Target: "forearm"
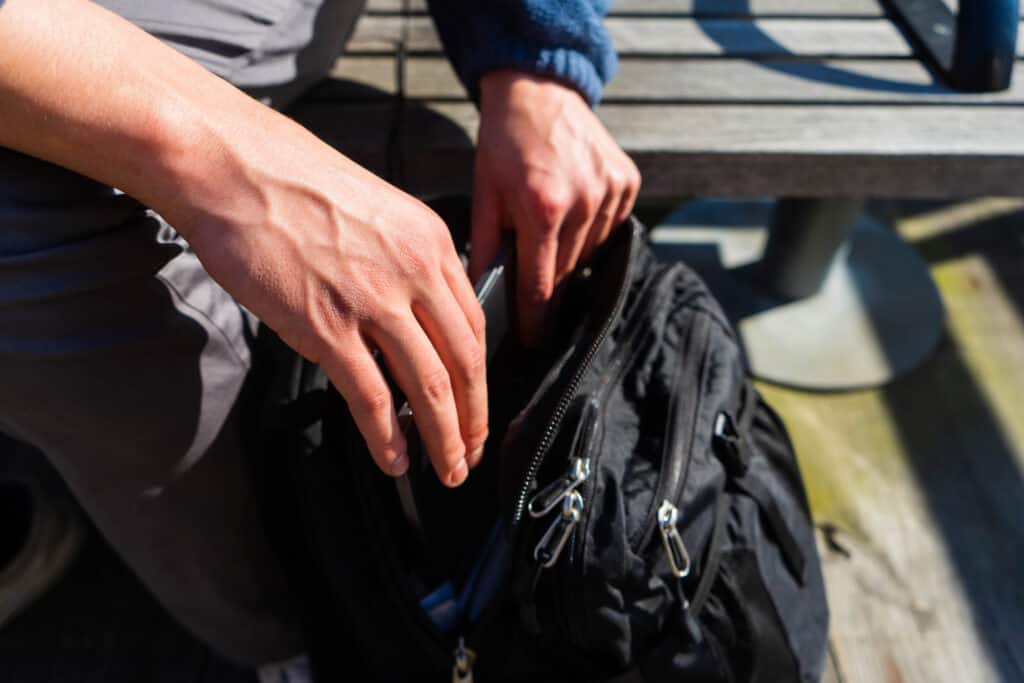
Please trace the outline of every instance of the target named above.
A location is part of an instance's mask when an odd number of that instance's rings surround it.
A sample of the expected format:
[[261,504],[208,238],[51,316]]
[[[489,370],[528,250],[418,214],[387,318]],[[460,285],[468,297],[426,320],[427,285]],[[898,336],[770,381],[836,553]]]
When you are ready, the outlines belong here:
[[213,203],[216,193],[244,178],[231,171],[234,154],[230,138],[246,137],[245,133],[289,124],[285,119],[128,22],[85,0],[7,0],[0,9],[0,144],[65,167],[118,188],[171,218],[180,218],[183,225],[201,206]]

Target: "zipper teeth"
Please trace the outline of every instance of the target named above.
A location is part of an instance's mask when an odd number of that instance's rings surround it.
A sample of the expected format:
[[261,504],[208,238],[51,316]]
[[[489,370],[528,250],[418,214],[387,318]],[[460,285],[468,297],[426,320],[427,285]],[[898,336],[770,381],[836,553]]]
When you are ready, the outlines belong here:
[[[658,494],[664,499],[669,501],[677,510],[679,520],[683,519],[684,507],[681,500],[677,506],[676,501],[684,488],[688,478],[691,463],[693,459],[696,436],[695,431],[691,428],[687,437],[686,452],[686,462],[678,478],[670,488],[668,481],[660,481],[655,493],[656,497],[652,502],[652,507],[640,529],[641,534],[636,544],[631,543],[630,548],[635,551],[649,543],[654,534],[657,524],[652,524],[652,520],[657,521],[656,505]],[[707,378],[707,370],[711,329],[709,323],[703,331],[703,353],[699,370],[697,374],[697,387],[702,388]],[[699,390],[698,400],[695,404],[690,421],[691,427],[695,426],[700,414],[703,402],[699,399],[704,393]]]
[[552,419],[547,426],[531,461],[518,496],[513,521],[513,527],[520,523],[525,506],[530,482],[534,480],[545,455],[550,448],[552,441],[585,372],[597,351],[610,331],[611,327],[618,318],[627,296],[632,278],[632,260],[634,244],[639,237],[634,227],[628,249],[626,270],[623,285],[618,295],[614,308],[602,327],[597,337],[589,348],[582,362],[556,406]]

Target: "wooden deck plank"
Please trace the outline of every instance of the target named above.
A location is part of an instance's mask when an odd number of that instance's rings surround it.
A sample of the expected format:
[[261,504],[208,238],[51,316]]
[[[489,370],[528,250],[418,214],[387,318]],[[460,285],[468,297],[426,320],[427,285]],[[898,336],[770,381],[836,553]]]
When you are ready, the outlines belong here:
[[[371,88],[387,95],[394,95],[397,91],[397,81],[396,58],[392,56],[372,56],[344,55],[336,61],[330,73],[330,79],[340,79]],[[336,96],[339,101],[345,101],[362,98],[363,94],[356,90],[336,91]],[[458,81],[448,66],[450,77]],[[442,58],[435,58],[439,62],[448,63]],[[463,90],[461,97],[466,97]]]
[[[413,21],[400,16],[378,16],[364,15],[359,19],[346,47],[346,54],[395,54],[397,47],[403,42],[403,26],[406,22]],[[421,26],[419,30],[434,32],[429,18],[419,18],[418,23],[426,22],[427,26]],[[436,34],[433,40],[439,51],[440,45]]]
[[[963,586],[961,569],[948,561],[944,530],[938,529],[925,495],[919,489],[908,449],[921,450],[920,457],[948,470],[937,476],[962,477],[965,454],[934,425],[950,418],[936,396],[934,385],[920,380],[897,393],[907,404],[889,403],[875,391],[843,396],[801,396],[773,388],[765,389],[770,401],[783,413],[794,434],[818,518],[840,529],[832,532],[835,550],[825,553],[824,564],[832,617],[832,639],[839,676],[845,681],[923,683],[963,681],[986,683],[1012,679],[1003,677],[1009,663],[988,651],[973,616],[972,592],[980,585]],[[979,530],[982,520],[965,505],[942,499],[952,512],[962,512],[955,534],[956,543]],[[900,424],[909,420],[917,425],[911,429],[922,432],[927,420],[933,437],[903,444]],[[960,494],[971,500],[981,492],[963,486]],[[998,543],[997,538],[984,534],[983,545]]]
[[[829,60],[806,62],[780,60],[710,59],[626,59],[621,62],[619,72],[604,91],[603,102],[730,103],[786,102],[825,103],[905,103],[920,104],[943,103],[962,105],[982,103],[1024,104],[1024,72],[1018,72],[1010,90],[1004,93],[966,94],[957,92],[938,82],[921,63],[913,59],[887,60]],[[465,99],[465,92],[446,58],[418,56],[406,61],[406,96],[418,99]],[[340,59],[338,72],[358,77],[380,78],[382,88],[393,82],[394,62],[385,57],[359,58]]]
[[[616,0],[610,9],[609,16],[634,15],[723,16],[769,16],[773,15],[796,16],[855,16],[862,17],[881,16],[884,10],[876,0],[632,0]],[[367,11],[371,13],[399,13],[408,5],[412,13],[426,13],[426,0],[372,0],[368,0]]]
[[911,683],[969,681],[981,683],[1024,680],[1024,594],[1017,569],[1024,552],[1024,521],[1019,508],[1024,496],[1024,428],[1018,411],[1024,392],[1024,278],[1018,264],[1024,256],[1024,211],[999,214],[983,223],[953,206],[953,212],[920,217],[904,209],[918,223],[942,226],[936,237],[901,220],[902,232],[921,247],[946,303],[950,338],[935,357],[916,372],[883,389],[835,395],[810,394],[772,387],[762,388],[790,425],[817,519],[830,530],[833,543],[823,543],[827,587],[832,611],[832,637],[839,678],[846,683],[893,681]]

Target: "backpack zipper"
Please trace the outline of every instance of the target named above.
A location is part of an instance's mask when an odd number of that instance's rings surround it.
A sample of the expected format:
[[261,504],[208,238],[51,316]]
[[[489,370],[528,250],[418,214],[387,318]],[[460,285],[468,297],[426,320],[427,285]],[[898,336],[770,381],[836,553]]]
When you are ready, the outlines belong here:
[[[709,320],[700,310],[694,310],[694,314],[698,316],[693,327],[694,335],[699,334],[700,363],[696,373],[697,399],[694,403],[692,413],[688,415],[685,424],[680,424],[670,412],[669,419],[675,422],[673,430],[683,429],[685,441],[682,445],[685,462],[675,471],[664,471],[660,474],[653,501],[659,500],[670,503],[679,499],[687,479],[695,445],[696,433],[695,427],[699,419],[703,405],[701,389],[706,381],[707,374],[709,339],[712,327]],[[658,525],[661,508],[655,508],[653,502],[646,519],[637,529],[642,530],[637,542],[630,544],[631,549],[636,550],[646,547]],[[686,362],[682,359],[677,373],[678,381],[684,381]],[[662,459],[663,467],[672,465],[672,453],[664,452]],[[667,446],[676,441],[671,434],[666,439]],[[677,510],[677,522],[682,513]]]
[[591,473],[590,449],[597,439],[600,428],[600,406],[596,400],[590,399],[583,406],[582,413],[571,446],[570,467],[562,477],[554,480],[532,496],[527,507],[530,516],[536,519],[546,515],[557,507],[560,502],[583,484]]
[[599,332],[588,349],[583,359],[556,405],[552,418],[548,423],[540,442],[530,462],[518,495],[511,525],[515,527],[520,524],[530,491],[530,486],[537,476],[540,465],[550,448],[585,372],[616,321],[620,315],[632,282],[634,245],[641,237],[639,228],[632,226],[632,234],[627,247],[626,264],[622,286],[619,291],[613,308]]
[[473,667],[476,657],[476,653],[472,650],[466,647],[465,640],[461,635],[457,640],[457,645],[453,653],[452,674],[452,683],[473,683],[474,678]]
[[544,568],[550,568],[556,563],[569,538],[581,520],[584,507],[584,500],[578,491],[573,490],[563,499],[561,513],[548,528],[535,548],[534,559]]
[[691,567],[690,556],[677,527],[679,511],[667,498],[662,503],[657,512],[657,521],[664,549],[674,576],[679,579],[684,579],[689,575]]

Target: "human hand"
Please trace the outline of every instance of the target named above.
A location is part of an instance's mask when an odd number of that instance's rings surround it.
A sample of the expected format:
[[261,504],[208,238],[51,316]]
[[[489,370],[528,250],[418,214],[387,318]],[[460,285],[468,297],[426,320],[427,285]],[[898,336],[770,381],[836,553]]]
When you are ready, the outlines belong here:
[[400,475],[408,468],[407,447],[394,412],[393,399],[370,350],[378,348],[411,406],[418,431],[441,482],[457,487],[480,458],[488,426],[483,314],[442,220],[429,208],[337,153],[292,122],[273,114],[272,127],[260,138],[274,143],[230,142],[226,156],[239,166],[230,176],[243,179],[247,186],[203,203],[218,208],[217,213],[190,220],[187,237],[209,273],[301,355],[321,365],[345,400],[378,466],[386,473]]
[[84,0],[40,3],[9,0],[0,13],[0,144],[73,170],[121,190],[163,215],[189,242],[211,275],[301,354],[320,364],[345,398],[375,460],[386,473],[399,474],[407,467],[406,444],[395,416],[390,393],[370,350],[378,348],[412,407],[421,438],[443,483],[457,485],[479,458],[487,432],[484,319],[442,220],[425,206],[356,165],[292,121],[266,107],[180,53],[98,5]]
[[512,70],[488,72],[481,80],[481,118],[476,159],[470,273],[475,279],[492,260],[499,246],[501,227],[513,227],[516,233],[518,310],[521,336],[528,341],[536,339],[556,286],[607,237],[613,228],[626,220],[635,202],[641,179],[634,162],[623,152],[578,92],[552,79]]

